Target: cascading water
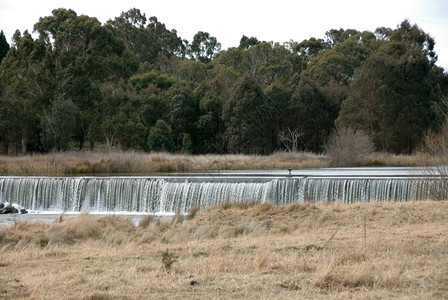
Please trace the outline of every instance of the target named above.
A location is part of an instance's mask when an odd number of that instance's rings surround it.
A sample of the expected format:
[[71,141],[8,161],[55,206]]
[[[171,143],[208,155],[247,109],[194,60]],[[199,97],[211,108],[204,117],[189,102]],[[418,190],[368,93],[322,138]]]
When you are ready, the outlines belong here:
[[16,203],[30,210],[66,212],[144,212],[153,213],[181,211],[185,212],[196,205],[203,209],[228,202],[250,202],[261,203],[267,201],[280,205],[307,201],[314,202],[326,201],[327,202],[340,201],[345,203],[379,201],[403,201],[429,199],[432,190],[441,191],[447,197],[446,183],[440,180],[424,178],[344,178],[238,177],[102,177],[0,177],[0,202]]
[[228,202],[252,202],[259,203],[269,201],[279,205],[305,201],[316,202],[324,201],[329,202],[340,201],[345,203],[379,201],[403,201],[429,199],[431,191],[437,190],[446,197],[448,193],[444,182],[436,179],[420,178],[329,178],[253,177],[168,177],[164,178],[148,177],[0,177],[0,202],[12,202],[32,210],[78,212],[82,211],[97,212],[146,212],[151,213],[185,211],[196,205],[203,209]]

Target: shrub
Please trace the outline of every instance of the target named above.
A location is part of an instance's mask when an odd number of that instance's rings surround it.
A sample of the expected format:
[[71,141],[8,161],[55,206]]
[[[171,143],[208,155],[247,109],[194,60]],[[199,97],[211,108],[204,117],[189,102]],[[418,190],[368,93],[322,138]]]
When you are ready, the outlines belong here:
[[420,147],[422,151],[427,153],[433,156],[448,156],[448,118],[441,127],[439,131],[437,132],[430,130],[426,133],[423,139],[421,147]]
[[353,166],[357,165],[362,157],[372,153],[374,150],[374,146],[372,140],[365,132],[347,127],[343,127],[331,133],[327,146],[326,153],[332,160],[331,164],[334,166]]
[[172,131],[168,124],[162,120],[158,120],[153,128],[152,126],[148,137],[147,146],[150,151],[159,152],[172,152],[174,149],[174,143],[173,138]]

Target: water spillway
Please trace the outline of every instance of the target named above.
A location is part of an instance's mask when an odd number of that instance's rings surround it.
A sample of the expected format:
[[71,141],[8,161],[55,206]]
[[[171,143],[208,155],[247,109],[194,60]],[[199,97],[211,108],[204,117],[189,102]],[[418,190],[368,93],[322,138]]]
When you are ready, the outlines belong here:
[[0,177],[0,202],[16,203],[30,210],[64,212],[138,212],[157,213],[164,212],[171,213],[177,211],[185,212],[195,205],[203,209],[228,202],[240,202],[261,203],[267,201],[281,205],[308,201],[313,202],[329,202],[340,201],[346,203],[380,201],[404,201],[432,199],[434,191],[448,199],[447,183],[439,178],[413,177],[357,177],[351,178],[344,176],[335,177],[305,176],[241,176],[227,175],[225,176],[188,176],[166,177]]

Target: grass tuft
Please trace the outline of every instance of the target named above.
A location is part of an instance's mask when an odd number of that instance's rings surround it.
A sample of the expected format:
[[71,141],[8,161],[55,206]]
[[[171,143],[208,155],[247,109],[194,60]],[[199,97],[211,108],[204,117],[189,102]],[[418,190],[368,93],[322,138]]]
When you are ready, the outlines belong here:
[[152,215],[148,215],[146,216],[140,221],[139,226],[141,228],[146,228],[150,226],[154,221],[154,217]]
[[200,207],[197,205],[195,205],[191,207],[189,211],[187,216],[187,220],[191,220],[195,218],[198,212],[200,211]]
[[161,256],[162,258],[162,262],[163,268],[165,271],[166,272],[170,274],[173,263],[177,260],[173,257],[175,256],[171,253],[170,254],[167,248],[162,254]]

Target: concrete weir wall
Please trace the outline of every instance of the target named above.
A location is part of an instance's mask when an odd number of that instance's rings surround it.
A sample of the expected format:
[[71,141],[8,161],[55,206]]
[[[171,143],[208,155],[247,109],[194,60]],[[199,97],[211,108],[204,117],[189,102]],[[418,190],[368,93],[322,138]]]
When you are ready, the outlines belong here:
[[181,211],[186,212],[193,206],[198,206],[203,209],[228,202],[242,202],[261,203],[267,201],[281,205],[308,201],[313,202],[329,202],[340,201],[346,203],[380,201],[407,201],[432,199],[436,194],[438,198],[448,199],[448,184],[439,178],[413,177],[371,177],[325,177],[287,176],[236,176],[232,175],[218,176],[181,176],[159,177],[0,177],[0,202],[16,203],[30,210],[65,212],[145,212],[152,213]]

